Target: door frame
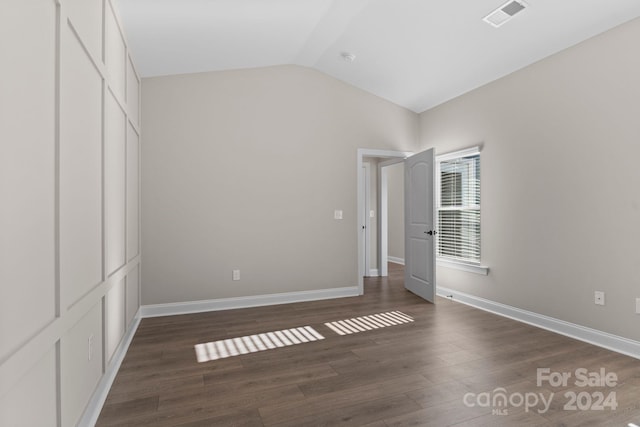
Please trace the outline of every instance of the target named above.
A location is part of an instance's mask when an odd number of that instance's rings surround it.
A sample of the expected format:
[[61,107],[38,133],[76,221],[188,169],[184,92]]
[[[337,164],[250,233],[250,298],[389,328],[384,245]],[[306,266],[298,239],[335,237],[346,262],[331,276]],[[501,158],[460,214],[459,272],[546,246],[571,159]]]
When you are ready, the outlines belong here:
[[[365,157],[369,157],[387,159],[403,159],[412,155],[412,152],[374,149],[361,149],[357,149],[357,167],[356,171],[357,183],[357,225],[356,229],[357,235],[357,250],[358,274],[357,278],[358,284],[358,291],[359,295],[364,295],[364,277],[365,273],[364,258],[364,252],[365,248],[364,235],[361,222],[366,211],[365,202],[365,185],[362,172],[363,165]],[[380,208],[380,201],[381,197],[378,197],[378,205]],[[379,264],[384,264],[381,259],[378,259]],[[380,184],[380,179],[377,180]],[[378,251],[380,255],[380,248]]]

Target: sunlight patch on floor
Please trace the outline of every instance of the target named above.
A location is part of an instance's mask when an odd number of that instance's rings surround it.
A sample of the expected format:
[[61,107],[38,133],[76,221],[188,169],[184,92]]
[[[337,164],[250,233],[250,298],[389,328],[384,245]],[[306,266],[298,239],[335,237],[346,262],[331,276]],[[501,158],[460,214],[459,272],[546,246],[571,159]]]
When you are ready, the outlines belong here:
[[210,361],[251,353],[299,344],[316,341],[324,339],[324,337],[315,330],[309,326],[295,328],[228,339],[194,345],[197,359],[199,363]]
[[335,332],[340,335],[344,335],[362,332],[392,326],[409,323],[414,321],[413,318],[399,311],[392,311],[394,312],[389,312],[370,315],[332,322],[325,323],[326,326]]

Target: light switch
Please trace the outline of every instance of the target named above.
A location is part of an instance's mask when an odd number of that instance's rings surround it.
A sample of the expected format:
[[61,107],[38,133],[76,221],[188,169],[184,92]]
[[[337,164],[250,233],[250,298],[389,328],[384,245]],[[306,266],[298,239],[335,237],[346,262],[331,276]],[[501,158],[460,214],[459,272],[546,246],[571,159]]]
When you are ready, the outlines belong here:
[[342,220],[343,218],[343,211],[341,210],[335,210],[334,213],[334,219],[338,220]]
[[374,218],[375,217],[375,213],[374,210],[370,210],[370,213],[369,214],[370,218]]

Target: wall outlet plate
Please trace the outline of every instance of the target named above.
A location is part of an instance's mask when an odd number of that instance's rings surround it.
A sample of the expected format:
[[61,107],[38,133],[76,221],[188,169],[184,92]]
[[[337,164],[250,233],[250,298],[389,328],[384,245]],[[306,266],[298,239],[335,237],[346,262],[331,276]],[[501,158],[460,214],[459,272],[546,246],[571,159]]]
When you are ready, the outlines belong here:
[[635,310],[636,314],[640,314],[640,298],[636,298],[636,305]]
[[594,303],[597,305],[605,305],[605,293],[601,291],[595,291],[594,296]]
[[240,279],[240,270],[233,270],[232,273],[232,280],[235,281],[239,281]]

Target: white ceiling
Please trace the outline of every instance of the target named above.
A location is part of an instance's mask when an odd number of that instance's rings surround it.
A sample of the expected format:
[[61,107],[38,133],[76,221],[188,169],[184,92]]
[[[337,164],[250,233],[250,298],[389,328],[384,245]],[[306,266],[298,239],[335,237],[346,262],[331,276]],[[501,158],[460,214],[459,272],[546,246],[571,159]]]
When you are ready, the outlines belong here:
[[[640,0],[526,0],[529,7],[498,29],[482,21],[483,17],[507,0],[140,0],[117,0],[117,4],[137,68],[143,77],[288,64],[296,64],[313,68],[417,112],[423,111],[636,17],[640,16]],[[357,55],[354,62],[345,62],[339,54],[346,51]],[[632,52],[635,46],[620,46]]]

